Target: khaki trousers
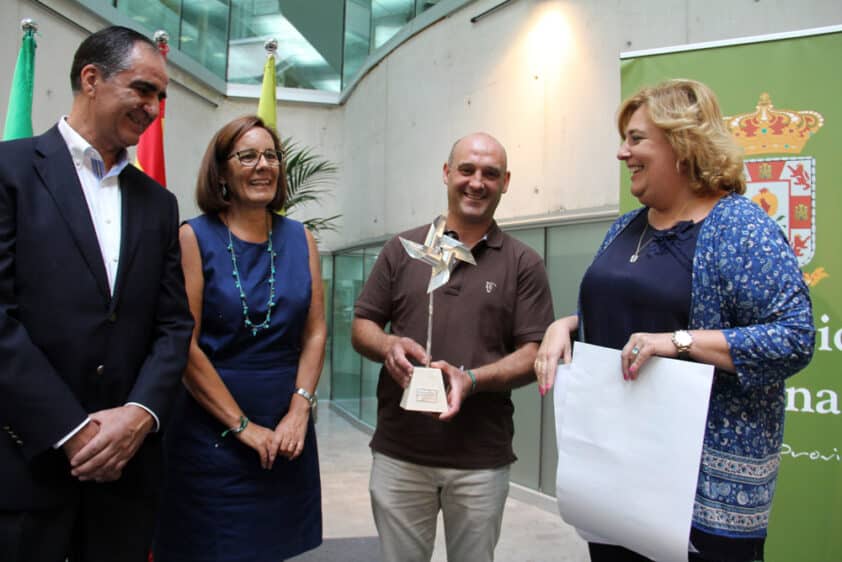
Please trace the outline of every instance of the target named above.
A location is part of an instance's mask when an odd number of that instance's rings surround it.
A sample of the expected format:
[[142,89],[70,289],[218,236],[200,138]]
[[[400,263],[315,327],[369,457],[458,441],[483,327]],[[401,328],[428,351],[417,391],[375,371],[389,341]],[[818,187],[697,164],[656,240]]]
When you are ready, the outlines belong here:
[[504,507],[509,487],[509,466],[485,470],[469,470],[429,467],[402,461],[374,452],[369,486],[373,513],[380,540],[383,559],[387,562],[429,562],[433,553],[438,512],[442,510],[448,562],[491,562],[494,558],[494,549],[500,535]]

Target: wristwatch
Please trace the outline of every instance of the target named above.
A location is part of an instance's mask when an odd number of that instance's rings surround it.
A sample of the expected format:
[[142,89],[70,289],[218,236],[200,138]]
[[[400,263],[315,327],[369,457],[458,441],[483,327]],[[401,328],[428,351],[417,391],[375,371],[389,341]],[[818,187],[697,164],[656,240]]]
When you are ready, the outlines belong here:
[[676,330],[672,336],[672,342],[675,346],[677,350],[679,359],[689,359],[689,350],[693,343],[693,337],[687,330]]
[[295,389],[295,393],[305,398],[309,403],[311,410],[316,406],[317,402],[317,397],[312,394],[305,389],[300,387]]

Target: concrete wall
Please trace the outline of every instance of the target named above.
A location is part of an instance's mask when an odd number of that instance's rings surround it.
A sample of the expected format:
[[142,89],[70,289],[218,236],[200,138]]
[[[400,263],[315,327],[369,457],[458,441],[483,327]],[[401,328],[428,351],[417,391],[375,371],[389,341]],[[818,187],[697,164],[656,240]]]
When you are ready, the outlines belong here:
[[618,205],[619,168],[614,157],[618,143],[613,114],[620,101],[619,56],[620,52],[842,24],[842,3],[831,0],[813,0],[797,3],[762,0],[519,0],[472,25],[470,18],[497,4],[498,0],[480,0],[467,6],[403,44],[364,78],[346,103],[343,161],[355,163],[345,169],[343,181],[354,188],[340,195],[348,240],[374,238],[426,222],[447,205],[440,170],[453,139],[475,130],[484,130],[499,137],[508,150],[512,181],[496,215],[503,220],[556,216],[575,210]]
[[[620,100],[619,53],[627,51],[842,24],[842,4],[836,0],[623,0],[519,0],[472,25],[470,18],[497,4],[499,0],[476,0],[403,43],[363,78],[342,107],[281,102],[278,108],[279,129],[341,165],[335,195],[317,208],[304,209],[302,216],[343,213],[341,232],[323,236],[322,247],[332,249],[383,236],[429,221],[447,205],[440,171],[453,140],[472,131],[485,130],[499,137],[508,149],[513,182],[497,214],[504,220],[562,216],[573,211],[616,206],[619,168],[613,159],[618,142],[612,118]],[[45,130],[70,108],[71,96],[67,76],[73,52],[83,38],[106,23],[71,0],[0,0],[0,115],[4,119],[10,80],[20,43],[19,19],[32,16],[41,25],[36,60],[34,126],[37,133]],[[193,191],[200,158],[212,134],[230,118],[256,110],[256,100],[226,99],[170,64],[171,82],[165,131],[169,187],[178,195],[184,218],[196,214]]]

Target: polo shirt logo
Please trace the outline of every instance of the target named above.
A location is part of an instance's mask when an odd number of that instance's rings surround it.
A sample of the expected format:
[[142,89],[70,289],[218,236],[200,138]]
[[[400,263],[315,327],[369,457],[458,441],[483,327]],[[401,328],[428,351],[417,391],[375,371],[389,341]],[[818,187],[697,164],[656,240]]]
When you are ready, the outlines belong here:
[[486,292],[490,294],[497,286],[497,284],[491,281],[486,281],[485,286],[485,288]]

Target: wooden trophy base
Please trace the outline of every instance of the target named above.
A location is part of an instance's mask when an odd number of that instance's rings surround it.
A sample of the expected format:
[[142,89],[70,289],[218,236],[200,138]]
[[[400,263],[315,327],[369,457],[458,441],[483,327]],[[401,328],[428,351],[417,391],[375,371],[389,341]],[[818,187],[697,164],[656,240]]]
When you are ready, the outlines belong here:
[[435,412],[440,413],[447,410],[447,400],[443,382],[443,376],[440,369],[415,367],[409,384],[404,390],[400,405],[403,409],[414,411]]

